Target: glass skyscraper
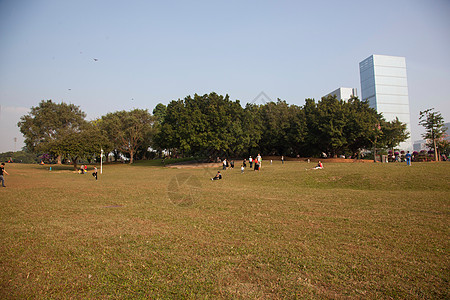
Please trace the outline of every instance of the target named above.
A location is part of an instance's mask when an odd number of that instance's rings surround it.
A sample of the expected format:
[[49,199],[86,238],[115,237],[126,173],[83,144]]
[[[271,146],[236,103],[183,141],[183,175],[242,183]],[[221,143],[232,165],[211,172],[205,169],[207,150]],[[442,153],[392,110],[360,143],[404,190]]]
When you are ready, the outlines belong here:
[[[389,56],[381,55],[372,55],[360,63],[361,96],[362,100],[368,100],[370,106],[376,109],[378,113],[381,113],[387,121],[392,121],[397,117],[401,122],[406,123],[408,132],[411,133],[409,103],[407,79],[406,66],[406,61],[404,57]],[[412,145],[411,138],[398,146],[403,150],[412,150]]]

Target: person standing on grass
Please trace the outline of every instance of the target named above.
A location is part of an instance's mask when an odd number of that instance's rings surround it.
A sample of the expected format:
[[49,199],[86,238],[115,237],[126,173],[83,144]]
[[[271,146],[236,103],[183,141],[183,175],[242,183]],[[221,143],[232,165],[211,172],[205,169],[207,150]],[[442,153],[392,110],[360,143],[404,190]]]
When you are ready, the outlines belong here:
[[5,163],[1,163],[0,168],[0,180],[2,184],[2,187],[6,187],[5,184],[4,178],[4,174],[9,175],[9,174],[10,173],[6,172],[5,167]]
[[255,157],[254,162],[254,171],[259,171],[260,169],[260,162],[257,157],[256,159]]
[[245,169],[243,165],[241,165],[241,174],[243,174]]
[[227,161],[225,158],[223,161],[223,170],[226,170],[227,166]]
[[284,156],[281,156],[281,161],[283,165],[284,163]]
[[407,166],[411,166],[411,155],[409,151],[408,150],[406,155],[405,155]]
[[253,163],[253,159],[250,155],[249,160],[249,164],[251,170]]
[[97,173],[98,175],[97,171],[97,168],[98,167],[94,166],[94,170],[92,174],[95,178],[97,181]]

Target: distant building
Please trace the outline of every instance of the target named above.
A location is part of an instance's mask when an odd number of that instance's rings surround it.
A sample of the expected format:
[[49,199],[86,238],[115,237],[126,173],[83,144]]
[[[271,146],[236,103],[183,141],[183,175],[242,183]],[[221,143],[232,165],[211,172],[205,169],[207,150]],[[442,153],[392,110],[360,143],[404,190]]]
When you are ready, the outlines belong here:
[[[407,126],[407,131],[411,134],[410,115],[406,67],[406,62],[404,57],[389,56],[381,55],[372,55],[360,63],[361,96],[362,100],[367,100],[370,106],[376,109],[378,113],[381,113],[387,121],[391,121],[397,118]],[[410,138],[408,140],[400,144],[399,148],[403,150],[412,150],[413,146]]]
[[[429,150],[427,146],[427,140],[417,140],[419,141],[415,141],[413,145],[413,150],[416,151],[425,150]],[[445,139],[448,141],[450,141],[450,122],[448,123],[444,123],[444,125],[447,129],[444,135],[444,139]]]
[[427,150],[426,141],[427,140],[416,140],[418,141],[414,141],[413,146],[413,150],[419,152],[422,150]]
[[348,101],[351,97],[357,97],[357,89],[355,88],[349,88],[341,87],[330,93],[324,97],[332,95],[336,96],[338,100]]
[[444,125],[447,129],[446,130],[446,134],[445,132],[444,138],[448,141],[450,141],[450,122],[446,123],[444,123]]

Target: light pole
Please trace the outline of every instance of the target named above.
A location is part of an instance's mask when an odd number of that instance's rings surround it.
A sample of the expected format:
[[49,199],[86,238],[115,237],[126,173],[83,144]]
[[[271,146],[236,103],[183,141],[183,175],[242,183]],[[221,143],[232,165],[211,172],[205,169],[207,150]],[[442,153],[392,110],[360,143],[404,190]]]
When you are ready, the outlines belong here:
[[102,168],[103,154],[103,149],[101,149],[101,168],[100,172],[102,175]]

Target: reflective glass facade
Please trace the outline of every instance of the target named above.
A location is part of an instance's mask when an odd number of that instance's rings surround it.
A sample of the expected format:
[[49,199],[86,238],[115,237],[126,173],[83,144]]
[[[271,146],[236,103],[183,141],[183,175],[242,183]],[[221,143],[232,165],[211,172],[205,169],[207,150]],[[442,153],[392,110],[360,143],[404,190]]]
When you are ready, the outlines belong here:
[[[408,132],[411,132],[409,103],[406,66],[406,62],[404,57],[400,57],[380,55],[373,55],[360,62],[361,99],[368,100],[369,104],[385,117],[387,121],[393,120],[397,117],[401,122],[406,123]],[[398,146],[404,150],[412,150],[412,143],[410,139]]]

